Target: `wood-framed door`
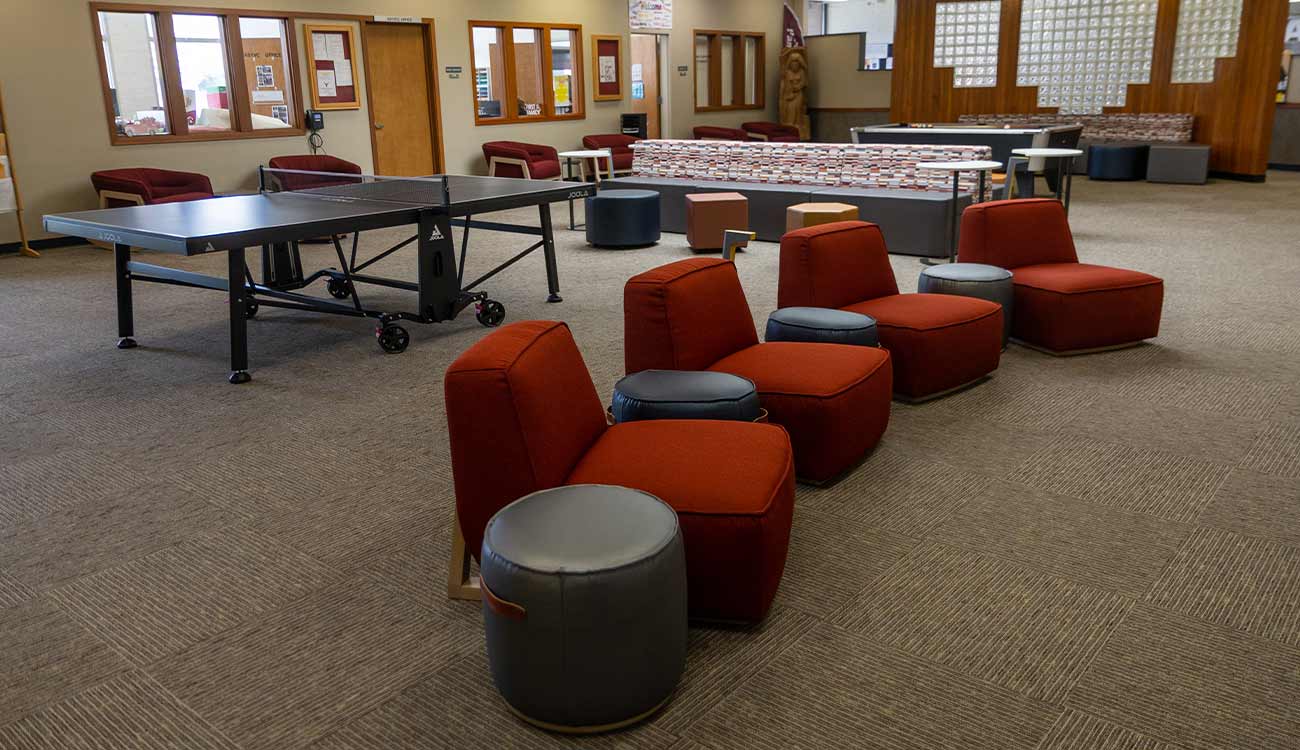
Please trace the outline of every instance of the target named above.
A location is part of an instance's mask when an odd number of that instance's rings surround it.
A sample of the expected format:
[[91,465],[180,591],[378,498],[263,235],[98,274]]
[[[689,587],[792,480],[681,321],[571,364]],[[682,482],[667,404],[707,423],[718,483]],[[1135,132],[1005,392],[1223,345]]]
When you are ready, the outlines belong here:
[[366,20],[361,23],[372,151],[376,174],[399,176],[417,176],[443,173],[444,159],[434,26],[432,19],[425,19],[417,23],[396,23]]
[[636,113],[645,113],[647,117],[647,134],[650,139],[662,138],[663,106],[663,87],[660,79],[662,64],[660,52],[660,36],[655,34],[632,33],[630,46],[632,71],[631,82],[631,110]]

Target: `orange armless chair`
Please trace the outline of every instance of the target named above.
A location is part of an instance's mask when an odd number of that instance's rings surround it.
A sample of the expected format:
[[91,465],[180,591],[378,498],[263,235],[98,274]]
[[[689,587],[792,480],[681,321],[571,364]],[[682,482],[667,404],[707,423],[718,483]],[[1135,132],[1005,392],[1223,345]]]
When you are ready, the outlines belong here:
[[772,422],[782,425],[790,434],[799,478],[818,484],[831,481],[856,465],[880,440],[889,422],[892,379],[889,353],[882,349],[838,344],[782,342],[759,343],[751,312],[732,261],[697,257],[676,262],[636,275],[624,286],[625,364],[628,375],[645,369],[708,370],[731,373],[753,381]]
[[1055,354],[1068,355],[1130,346],[1158,335],[1163,303],[1163,280],[1139,271],[1080,263],[1063,206],[1053,199],[1025,199],[987,202],[971,206],[963,213],[958,260],[1004,267],[1013,273],[1014,303],[1011,336],[1023,344]]
[[552,321],[525,321],[499,328],[464,352],[446,372],[445,393],[461,550],[453,549],[450,592],[456,598],[478,597],[467,585],[469,555],[478,556],[486,523],[500,508],[529,493],[568,484],[608,484],[644,490],[669,503],[678,513],[686,550],[690,614],[699,619],[752,622],[761,620],[771,605],[784,569],[792,520],[794,493],[794,468],[789,438],[779,426],[737,421],[687,420],[636,421],[610,426],[587,369],[566,324]]
[[936,294],[900,294],[880,227],[871,223],[855,221],[825,224],[787,233],[781,241],[777,307],[814,307],[837,308],[874,317],[881,344],[893,357],[895,395],[908,402],[935,397],[980,380],[998,367],[1002,346],[1003,319],[1000,304],[970,297]]
[[560,179],[561,171],[557,150],[550,146],[509,141],[494,141],[481,144],[484,156],[488,163],[488,176],[511,177],[541,180]]

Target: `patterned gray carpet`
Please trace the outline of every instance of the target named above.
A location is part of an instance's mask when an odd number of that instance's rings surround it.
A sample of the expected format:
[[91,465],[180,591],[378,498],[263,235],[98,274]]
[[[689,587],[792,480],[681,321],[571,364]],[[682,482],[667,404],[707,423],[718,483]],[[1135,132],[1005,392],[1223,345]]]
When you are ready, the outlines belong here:
[[[137,293],[138,351],[116,351],[110,255],[94,248],[55,249],[39,260],[0,256],[0,748],[543,748],[576,744],[613,748],[876,748],[880,750],[1142,750],[1300,747],[1300,265],[1296,254],[1300,175],[1274,173],[1266,185],[1077,184],[1073,220],[1084,260],[1152,271],[1168,282],[1163,331],[1156,343],[1115,353],[1060,360],[1012,346],[993,380],[925,406],[897,406],[882,447],[850,477],[829,489],[800,488],[789,565],[773,614],[755,630],[692,629],[688,673],[670,706],[652,721],[629,732],[577,741],[523,726],[502,705],[488,677],[478,608],[443,598],[452,496],[440,378],[452,358],[486,332],[469,318],[439,327],[412,326],[412,347],[400,357],[381,354],[367,323],[265,309],[251,328],[253,384],[227,386],[224,295],[147,285]],[[570,323],[602,393],[621,375],[621,283],[633,273],[689,254],[680,235],[636,252],[595,251],[567,230],[559,238],[564,304],[546,306],[540,256],[489,284],[513,320],[557,316]],[[775,303],[777,247],[758,244],[739,261],[757,322]],[[480,234],[470,271],[509,256],[518,237]],[[222,258],[152,258],[198,270],[223,268]],[[917,260],[894,258],[901,287],[915,288]],[[393,274],[409,274],[413,256],[404,252],[383,264]],[[369,235],[369,248],[398,235]]]

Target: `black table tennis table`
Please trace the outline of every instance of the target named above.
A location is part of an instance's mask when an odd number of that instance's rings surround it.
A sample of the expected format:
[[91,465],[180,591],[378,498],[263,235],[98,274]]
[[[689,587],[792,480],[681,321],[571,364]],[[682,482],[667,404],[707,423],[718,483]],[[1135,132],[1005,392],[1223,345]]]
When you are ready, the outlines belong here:
[[[595,193],[595,185],[524,179],[454,175],[411,178],[264,169],[259,171],[259,192],[186,202],[123,207],[44,216],[45,230],[114,245],[119,349],[135,348],[131,284],[140,281],[229,292],[231,384],[248,382],[247,321],[263,306],[375,319],[378,344],[389,353],[404,351],[410,336],[398,321],[429,323],[450,321],[472,304],[481,324],[494,327],[504,319],[505,307],[479,288],[484,282],[538,249],[543,250],[550,302],[561,302],[550,204]],[[463,278],[471,228],[541,237],[534,244],[467,284]],[[228,253],[227,278],[131,260],[132,247],[190,256],[216,252]],[[357,259],[359,232],[415,224],[418,233],[370,258]],[[415,281],[365,274],[366,267],[413,243],[418,246]],[[375,309],[364,305],[356,285],[370,284],[417,293],[415,310]],[[332,244],[339,265],[303,275],[298,244],[320,238]],[[475,219],[482,214],[532,206],[539,207],[540,226]],[[246,248],[262,249],[262,281],[255,281],[247,265]],[[332,300],[299,291],[323,278]],[[459,259],[455,251],[452,226],[463,229]],[[350,257],[345,252],[339,235],[353,235]]]

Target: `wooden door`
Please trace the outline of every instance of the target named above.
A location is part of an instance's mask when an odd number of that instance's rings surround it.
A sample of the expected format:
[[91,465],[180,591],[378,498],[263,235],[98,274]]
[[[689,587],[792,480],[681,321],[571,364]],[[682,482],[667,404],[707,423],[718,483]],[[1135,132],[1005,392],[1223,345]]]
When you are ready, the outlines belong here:
[[[660,98],[658,49],[656,36],[649,34],[631,34],[631,63],[633,67],[631,108],[633,112],[642,112],[647,114],[647,135],[652,139],[660,137]],[[641,85],[638,87],[636,66],[639,66]]]
[[375,172],[382,175],[415,176],[435,174],[441,171],[439,122],[431,26],[423,24],[383,23],[366,22],[363,26],[366,76]]

